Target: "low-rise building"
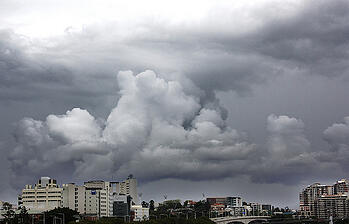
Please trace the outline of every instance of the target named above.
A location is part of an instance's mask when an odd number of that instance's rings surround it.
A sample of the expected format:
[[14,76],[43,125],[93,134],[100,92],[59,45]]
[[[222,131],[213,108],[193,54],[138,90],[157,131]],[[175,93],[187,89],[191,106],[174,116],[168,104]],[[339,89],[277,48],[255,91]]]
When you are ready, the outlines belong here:
[[38,181],[34,186],[30,185],[26,185],[22,192],[22,205],[25,206],[30,213],[39,213],[44,211],[48,211],[62,206],[62,193],[63,189],[58,186],[57,181],[48,177],[41,177]]
[[145,208],[140,205],[133,205],[131,206],[132,218],[134,218],[130,220],[134,221],[144,221],[149,220],[149,208]]
[[131,196],[116,194],[118,193],[115,193],[110,196],[110,213],[109,211],[110,216],[117,217],[130,217],[131,205]]
[[242,201],[241,197],[226,197],[226,206],[237,207],[241,207],[242,205]]

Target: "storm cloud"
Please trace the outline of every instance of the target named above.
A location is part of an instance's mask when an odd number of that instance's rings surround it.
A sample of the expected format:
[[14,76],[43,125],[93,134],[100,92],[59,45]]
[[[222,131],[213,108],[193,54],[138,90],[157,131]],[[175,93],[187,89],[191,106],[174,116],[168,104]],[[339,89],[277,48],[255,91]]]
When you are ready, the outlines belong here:
[[[16,190],[41,175],[55,176],[64,181],[119,177],[133,173],[143,183],[172,178],[190,181],[224,180],[231,178],[246,178],[253,183],[298,185],[317,178],[324,179],[323,175],[342,177],[348,160],[348,102],[349,2],[344,0],[290,1],[279,2],[270,0],[248,4],[235,1],[195,3],[179,2],[171,10],[160,3],[130,7],[120,3],[97,4],[96,9],[104,9],[106,14],[95,19],[91,17],[89,9],[63,5],[53,8],[37,2],[43,20],[39,22],[29,15],[36,12],[25,4],[5,2],[0,9],[0,75],[1,151],[8,155],[0,165],[7,172],[0,173]],[[10,13],[14,8],[22,10],[23,14]],[[55,34],[42,37],[34,33],[51,33]],[[53,32],[55,26],[63,28],[58,34]],[[9,184],[0,185],[0,189],[8,188]],[[335,123],[344,117],[344,123]],[[66,18],[60,15],[67,12]]]

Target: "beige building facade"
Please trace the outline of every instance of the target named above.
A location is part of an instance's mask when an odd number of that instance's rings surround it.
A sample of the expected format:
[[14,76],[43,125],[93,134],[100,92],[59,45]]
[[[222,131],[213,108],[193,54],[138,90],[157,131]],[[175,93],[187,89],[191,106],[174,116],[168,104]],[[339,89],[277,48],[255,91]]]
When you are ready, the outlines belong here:
[[28,211],[32,213],[39,212],[48,211],[62,206],[62,193],[63,189],[58,186],[56,180],[52,179],[48,177],[41,177],[38,182],[34,186],[30,185],[26,185],[22,192],[22,205],[26,207]]

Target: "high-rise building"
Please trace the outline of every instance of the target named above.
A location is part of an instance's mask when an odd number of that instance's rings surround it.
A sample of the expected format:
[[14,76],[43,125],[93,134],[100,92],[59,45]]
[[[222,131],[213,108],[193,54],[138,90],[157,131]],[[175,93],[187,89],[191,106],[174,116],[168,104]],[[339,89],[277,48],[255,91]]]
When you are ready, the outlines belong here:
[[108,182],[102,181],[96,180],[98,181],[89,181],[84,183],[85,191],[85,214],[91,216],[103,217],[107,217],[110,216],[109,211],[109,201],[110,183]]
[[122,195],[115,193],[114,194],[110,196],[110,216],[117,217],[124,217],[122,218],[130,217],[131,205],[131,196]]
[[132,200],[133,204],[140,204],[138,197],[137,188],[137,180],[132,176],[134,175],[129,175],[129,177],[125,180],[121,182],[112,182],[112,184],[115,184],[115,192],[119,194],[128,195],[132,197]]
[[314,204],[316,199],[323,195],[329,195],[333,194],[333,186],[327,185],[322,185],[318,183],[316,183],[307,187],[301,192],[299,196],[300,200],[300,215],[304,217],[310,217],[315,216],[315,206]]
[[38,181],[34,186],[30,185],[26,185],[22,192],[21,200],[22,205],[26,207],[31,213],[40,212],[51,210],[55,208],[61,207],[62,203],[62,193],[63,189],[58,186],[56,180],[52,179],[49,177],[41,177]]
[[342,194],[338,194],[336,195],[323,195],[317,198],[314,203],[315,207],[315,213],[317,218],[325,219],[329,219],[331,215],[334,219],[340,219],[349,217],[349,200],[347,195]]
[[338,194],[344,194],[349,192],[349,181],[345,179],[342,179],[338,181],[333,185],[333,190],[335,195]]
[[62,186],[63,190],[62,195],[62,207],[64,207],[69,208],[78,212],[81,214],[85,214],[85,186],[80,186],[73,184],[75,183],[70,183],[68,184],[63,184]]

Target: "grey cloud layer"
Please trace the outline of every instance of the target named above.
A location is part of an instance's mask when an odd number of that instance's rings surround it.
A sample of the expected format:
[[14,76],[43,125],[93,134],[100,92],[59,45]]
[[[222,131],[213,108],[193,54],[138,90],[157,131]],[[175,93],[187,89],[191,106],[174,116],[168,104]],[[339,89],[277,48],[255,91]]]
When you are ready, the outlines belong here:
[[112,110],[105,123],[99,122],[85,110],[76,108],[63,115],[49,115],[45,121],[39,121],[29,118],[25,118],[18,123],[16,134],[17,145],[11,154],[12,167],[16,173],[32,171],[34,174],[51,167],[72,167],[74,171],[74,176],[89,178],[100,177],[109,177],[113,175],[125,176],[129,173],[134,173],[142,180],[150,180],[171,177],[196,179],[219,178],[224,177],[234,170],[240,170],[248,164],[246,161],[255,150],[255,146],[245,141],[245,136],[227,126],[221,115],[219,107],[215,108],[200,104],[200,99],[196,96],[186,94],[181,84],[176,81],[166,81],[158,77],[151,71],[146,71],[135,76],[130,72],[121,72],[117,75],[121,96],[116,107]]
[[[48,40],[33,40],[6,30],[0,31],[0,98],[8,103],[34,101],[52,101],[62,108],[71,110],[63,115],[54,115],[62,112],[52,111],[46,119],[25,118],[17,123],[15,134],[15,145],[10,151],[11,167],[15,175],[26,176],[30,174],[39,175],[45,172],[71,173],[77,178],[107,177],[111,175],[127,175],[132,172],[147,181],[169,177],[198,180],[230,177],[236,174],[250,176],[254,181],[289,183],[303,180],[310,176],[315,176],[329,168],[338,169],[336,158],[341,158],[339,164],[344,168],[347,160],[346,123],[331,126],[324,133],[324,139],[329,143],[331,150],[318,152],[304,135],[304,122],[290,116],[270,115],[267,119],[268,138],[265,145],[255,145],[242,133],[229,126],[226,121],[227,112],[215,96],[217,91],[232,91],[241,95],[247,94],[254,85],[271,80],[279,75],[308,74],[344,79],[348,78],[348,1],[337,0],[333,1],[312,1],[296,6],[295,13],[284,17],[281,5],[275,5],[255,11],[254,24],[248,27],[249,18],[232,18],[230,10],[222,9],[209,15],[199,24],[170,25],[159,22],[132,24],[126,28],[117,23],[88,25],[81,31],[68,30],[64,36]],[[150,70],[133,77],[129,72],[119,74],[115,81],[115,71],[130,69],[138,73],[148,69],[156,70],[156,75]],[[269,11],[280,8],[280,13]],[[109,115],[105,121],[99,118]]]
[[[18,123],[16,134],[16,146],[9,156],[14,172],[18,174],[31,172],[35,175],[47,169],[61,169],[69,167],[73,173],[72,178],[107,178],[114,175],[123,176],[133,173],[142,181],[149,181],[170,178],[197,180],[209,180],[246,175],[256,182],[294,183],[312,175],[317,175],[331,167],[338,168],[333,160],[319,162],[321,153],[313,150],[304,133],[304,122],[293,117],[270,115],[267,120],[267,127],[269,137],[266,149],[249,142],[244,135],[228,126],[221,114],[219,104],[215,108],[211,105],[201,104],[198,96],[188,94],[178,81],[167,81],[159,77],[152,71],[148,70],[135,76],[130,72],[120,72],[117,77],[120,90],[120,97],[116,106],[112,111],[105,122],[95,119],[88,111],[76,108],[63,115],[49,115],[44,122],[25,118]],[[324,132],[333,145],[341,145],[342,154],[348,152],[347,140],[348,128],[347,124],[335,124]],[[332,157],[331,152],[322,152]],[[340,141],[345,139],[344,144]],[[305,169],[307,174],[303,175]]]

